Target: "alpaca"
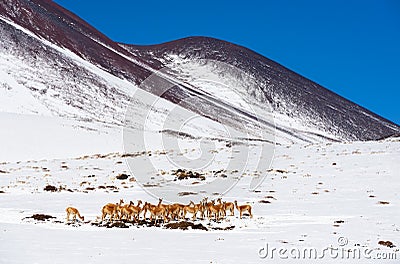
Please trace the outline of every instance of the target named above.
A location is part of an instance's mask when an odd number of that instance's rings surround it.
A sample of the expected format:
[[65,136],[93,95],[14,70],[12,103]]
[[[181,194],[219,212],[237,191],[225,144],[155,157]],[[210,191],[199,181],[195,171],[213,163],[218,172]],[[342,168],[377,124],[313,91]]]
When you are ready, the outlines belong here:
[[191,202],[187,205],[183,207],[183,218],[185,218],[187,213],[188,212],[192,214],[192,220],[195,220],[196,218],[197,213],[200,209],[200,206],[198,204],[194,204],[194,202],[193,201],[189,201]]
[[122,207],[121,212],[121,220],[125,215],[125,219],[129,220],[133,219],[135,222],[139,219],[139,215],[142,209],[140,206],[142,202],[141,200],[138,200],[138,203],[136,207],[132,201],[131,200],[129,204]]
[[178,203],[173,203],[175,204],[168,205],[167,210],[167,217],[172,217],[170,218],[174,220],[182,218],[183,210],[183,209],[185,206],[185,205]]
[[210,220],[213,214],[214,216],[216,221],[220,219],[222,214],[223,217],[224,213],[223,213],[225,210],[225,203],[222,204],[221,202],[218,204],[214,204],[214,200],[213,202],[212,200],[211,205],[208,205],[208,202],[206,206],[207,210],[208,217]]
[[155,224],[157,224],[158,217],[160,216],[162,217],[164,222],[168,221],[167,220],[167,212],[165,208],[164,207],[151,205],[151,204],[146,202],[143,208],[143,210],[149,210],[151,214],[150,219],[150,221],[152,221],[154,216]]
[[235,199],[234,203],[236,207],[240,214],[240,218],[242,218],[242,216],[243,212],[247,211],[250,215],[250,218],[253,218],[252,211],[252,207],[249,205],[242,205],[238,206],[237,202]]
[[78,210],[79,209],[77,209],[73,207],[68,207],[66,208],[67,218],[67,222],[69,221],[70,217],[71,216],[72,216],[72,220],[75,221],[76,221],[76,217],[78,216],[83,222],[84,220],[84,216],[81,216]]
[[[235,209],[234,203],[230,202],[224,202],[225,204],[225,209],[223,213],[224,216],[226,216],[226,211],[230,210],[228,211],[230,211],[230,215],[233,216],[234,216],[234,207]],[[222,200],[221,199],[220,197],[217,201],[219,201],[220,204]]]
[[118,220],[120,217],[119,215],[121,211],[123,206],[121,206],[124,201],[121,199],[120,198],[120,202],[115,204],[109,203],[102,207],[102,222],[108,214],[110,217],[110,221],[112,221],[114,217],[115,218]]

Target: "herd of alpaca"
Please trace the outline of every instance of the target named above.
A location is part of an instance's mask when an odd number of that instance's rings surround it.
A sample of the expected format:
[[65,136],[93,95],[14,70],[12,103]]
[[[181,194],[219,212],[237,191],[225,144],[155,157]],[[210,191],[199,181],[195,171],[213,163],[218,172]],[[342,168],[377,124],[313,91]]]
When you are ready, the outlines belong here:
[[[239,211],[240,219],[246,211],[252,219],[252,208],[249,204],[243,205],[238,205],[236,200],[233,202],[223,202],[220,197],[216,202],[212,200],[210,202],[205,198],[197,204],[192,201],[186,205],[178,203],[170,204],[163,204],[161,198],[156,206],[147,202],[144,203],[139,199],[136,206],[131,200],[129,204],[124,204],[122,198],[117,204],[109,203],[103,206],[101,212],[102,212],[101,221],[108,219],[109,221],[120,220],[134,221],[135,222],[139,221],[142,214],[143,219],[147,219],[147,215],[150,214],[150,221],[156,222],[162,219],[164,223],[173,220],[178,220],[185,219],[189,215],[195,221],[198,217],[202,219],[206,218],[213,219],[217,221],[225,217],[228,211],[232,217],[234,214],[235,208]],[[84,222],[84,218],[75,207],[69,207],[66,209],[67,215],[67,221],[69,221],[71,216],[73,221],[76,221],[77,216]]]

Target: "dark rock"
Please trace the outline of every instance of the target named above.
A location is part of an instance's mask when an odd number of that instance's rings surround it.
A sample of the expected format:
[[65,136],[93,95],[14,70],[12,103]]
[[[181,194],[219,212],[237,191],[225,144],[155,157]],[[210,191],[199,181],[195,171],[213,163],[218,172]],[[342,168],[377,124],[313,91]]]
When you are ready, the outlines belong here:
[[214,227],[211,229],[216,230],[232,230],[236,227],[234,226],[228,226],[224,228],[218,227]]
[[208,229],[200,223],[199,224],[195,224],[191,222],[185,221],[180,221],[182,222],[170,223],[166,224],[165,227],[165,228],[170,229],[175,229],[188,230],[188,228],[195,229],[203,230],[207,231]]
[[386,205],[390,203],[386,201],[379,201],[378,204]]
[[129,178],[129,175],[125,174],[122,173],[122,174],[117,175],[116,178],[120,180],[124,180]]
[[191,192],[180,192],[179,191],[178,196],[180,196],[195,195],[197,195],[197,193]]
[[55,192],[58,191],[58,188],[54,186],[50,185],[48,185],[44,188],[44,192],[45,191]]
[[27,217],[23,219],[30,218],[31,218],[38,221],[46,221],[50,219],[57,218],[49,215],[41,214],[35,214],[30,217]]
[[378,244],[381,245],[391,248],[396,247],[391,241],[379,241]]
[[179,169],[175,171],[172,171],[172,174],[177,176],[177,178],[175,179],[182,180],[192,178],[194,179],[205,180],[205,176],[197,172],[182,170],[184,169]]
[[114,228],[112,227],[123,228],[128,228],[130,227],[123,222],[113,222],[115,223],[110,223],[112,224],[107,227],[110,228]]

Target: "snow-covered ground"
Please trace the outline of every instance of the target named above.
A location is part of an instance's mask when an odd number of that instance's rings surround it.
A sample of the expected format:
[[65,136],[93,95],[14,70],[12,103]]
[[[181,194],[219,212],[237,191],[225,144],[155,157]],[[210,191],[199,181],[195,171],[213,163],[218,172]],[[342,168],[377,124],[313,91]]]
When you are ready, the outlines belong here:
[[[277,146],[270,170],[261,172],[247,171],[233,188],[223,196],[223,200],[232,201],[236,199],[240,204],[252,204],[254,217],[239,219],[237,212],[219,223],[207,220],[196,220],[210,230],[171,230],[160,227],[132,226],[128,228],[109,228],[94,226],[90,222],[97,222],[102,206],[109,202],[117,202],[121,197],[125,200],[157,202],[150,188],[142,189],[143,182],[137,182],[122,151],[122,131],[117,127],[102,127],[95,123],[85,124],[81,122],[47,117],[1,114],[2,123],[11,126],[14,120],[20,127],[7,134],[2,130],[2,140],[0,172],[0,263],[103,263],[109,261],[120,263],[136,262],[143,263],[185,263],[189,262],[210,263],[260,263],[275,261],[291,262],[295,261],[289,253],[303,252],[306,248],[314,248],[320,257],[327,247],[341,253],[335,258],[335,251],[329,255],[327,251],[320,263],[343,261],[340,254],[345,250],[359,251],[370,250],[367,256],[362,253],[359,261],[351,258],[350,262],[377,263],[376,257],[392,257],[387,262],[398,263],[400,256],[398,251],[400,230],[399,197],[400,183],[398,179],[400,146],[400,139],[389,139],[377,142],[323,143],[304,145]],[[130,159],[142,159],[150,156],[161,164],[166,151],[172,156],[183,156],[191,152],[196,152],[196,148],[182,149],[173,150],[153,149],[135,155]],[[85,217],[85,223],[66,225],[64,209],[68,206],[77,207]],[[260,173],[266,178],[254,192],[249,189],[251,178]],[[168,189],[172,181],[167,175],[172,172],[165,166],[166,175],[158,182],[159,187]],[[44,222],[26,218],[37,213],[46,214],[57,217]],[[40,132],[49,130],[60,137],[40,137]],[[391,248],[379,245],[378,241],[390,241],[397,247]],[[55,192],[43,191],[48,184],[62,190]],[[229,153],[229,147],[218,146],[218,153]],[[115,177],[120,174],[128,174],[128,179],[120,180]],[[232,230],[216,230],[212,228],[232,226]],[[181,198],[198,200],[201,194]],[[182,146],[192,146],[189,138]],[[32,127],[29,133],[22,133],[28,127]],[[280,256],[279,249],[288,250]],[[31,133],[33,138],[24,138]],[[306,258],[302,262],[312,262]]]

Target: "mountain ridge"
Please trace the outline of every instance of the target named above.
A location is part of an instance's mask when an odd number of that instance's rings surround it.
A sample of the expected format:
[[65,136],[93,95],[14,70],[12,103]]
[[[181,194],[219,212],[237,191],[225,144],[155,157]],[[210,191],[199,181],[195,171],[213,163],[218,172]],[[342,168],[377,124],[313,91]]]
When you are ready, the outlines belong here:
[[[300,75],[280,64],[267,58],[262,55],[247,48],[226,41],[220,40],[214,38],[197,36],[198,37],[189,37],[160,44],[146,46],[138,45],[120,44],[138,52],[144,57],[150,50],[152,53],[152,57],[162,57],[164,53],[174,52],[177,54],[183,54],[184,57],[207,59],[216,59],[228,62],[244,70],[247,69],[252,75],[258,75],[258,78],[264,78],[267,83],[269,78],[272,79],[275,75],[279,78],[283,76],[287,79],[287,87],[290,87],[291,82],[300,82],[305,91],[297,91],[304,94],[308,93],[313,89],[319,89],[326,97],[328,102],[332,102],[331,97],[336,100],[335,104],[340,104],[343,102],[350,105],[348,111],[354,106],[357,110],[365,113],[365,117],[371,120],[375,119],[379,119],[387,123],[389,126],[398,127],[395,123],[376,114],[365,108],[360,106],[330,90]],[[226,58],[216,58],[209,54],[201,52],[199,47],[207,47],[207,50],[217,50],[230,51]],[[275,104],[271,97],[276,97],[276,87],[269,86],[269,93],[266,94],[266,98],[271,104]],[[256,59],[251,60],[251,63],[255,63],[264,68],[260,70],[257,66],[253,66],[246,62],[246,54],[247,58],[251,56]],[[232,58],[240,58],[240,56],[245,57],[241,60],[245,62],[244,66],[232,60]],[[269,71],[268,74],[259,73],[267,68],[274,69],[274,72]],[[290,90],[285,92],[294,94]],[[208,47],[208,42],[213,47]],[[363,125],[368,128],[368,123]],[[357,136],[362,139],[362,134]],[[392,135],[389,132],[386,136]],[[281,91],[280,95],[285,95]]]

